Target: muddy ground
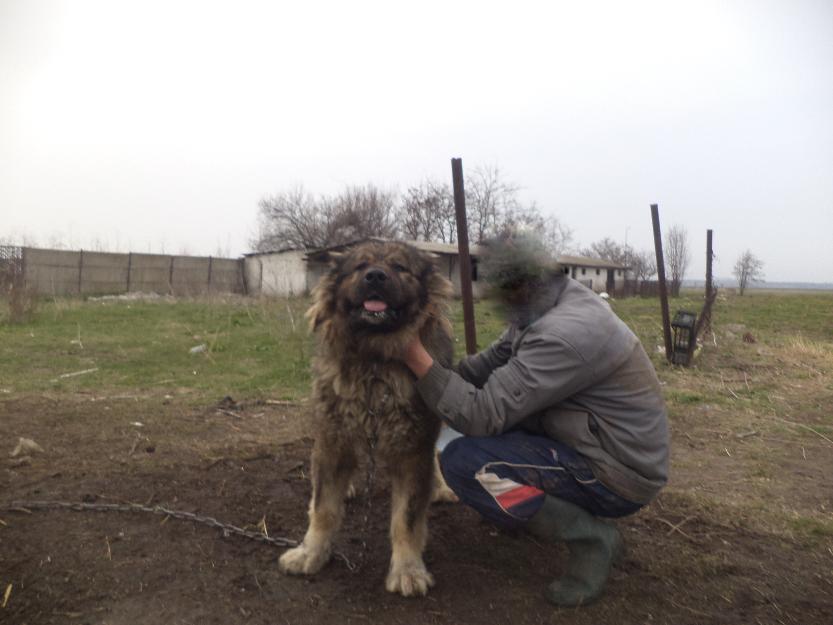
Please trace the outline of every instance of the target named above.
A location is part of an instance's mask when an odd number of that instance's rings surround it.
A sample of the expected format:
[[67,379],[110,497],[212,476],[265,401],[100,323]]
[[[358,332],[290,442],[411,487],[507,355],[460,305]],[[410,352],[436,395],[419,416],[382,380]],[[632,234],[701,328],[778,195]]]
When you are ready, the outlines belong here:
[[[388,556],[386,485],[379,480],[371,498],[369,523],[362,523],[367,501],[362,495],[352,502],[337,548],[360,569],[354,572],[337,559],[311,580],[281,576],[276,563],[282,550],[236,537],[223,537],[216,528],[144,513],[0,510],[0,600],[7,591],[0,622],[32,625],[50,623],[165,624],[230,623],[324,624],[539,623],[669,623],[820,624],[833,622],[833,553],[830,539],[767,529],[746,506],[732,510],[733,490],[744,491],[728,462],[742,458],[743,445],[768,447],[766,441],[733,437],[731,452],[709,429],[709,419],[679,418],[673,424],[675,473],[670,486],[651,506],[621,523],[628,554],[613,573],[606,596],[597,604],[574,610],[556,610],[541,597],[546,581],[563,572],[566,550],[493,529],[462,505],[440,504],[432,508],[426,558],[437,584],[425,599],[408,599],[388,594],[383,588]],[[253,530],[263,518],[270,535],[299,539],[305,527],[309,486],[306,475],[311,444],[303,406],[278,404],[196,406],[180,397],[66,395],[0,398],[0,504],[15,500],[54,500],[95,503],[134,502],[196,512]],[[786,482],[773,479],[772,506],[788,505],[792,497],[814,507],[830,505],[833,454],[823,441],[796,443],[768,443],[796,467],[785,466]],[[35,440],[44,450],[23,460],[7,457],[21,435]],[[715,507],[709,493],[725,494],[726,505]]]

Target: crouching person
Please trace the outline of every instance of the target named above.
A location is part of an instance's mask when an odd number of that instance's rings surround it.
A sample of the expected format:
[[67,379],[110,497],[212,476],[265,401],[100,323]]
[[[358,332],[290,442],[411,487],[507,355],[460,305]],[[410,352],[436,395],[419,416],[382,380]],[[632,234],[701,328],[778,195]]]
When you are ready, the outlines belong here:
[[485,351],[462,360],[454,371],[436,364],[416,337],[402,358],[418,379],[418,390],[427,405],[463,436],[448,443],[441,456],[441,467],[447,483],[464,502],[498,525],[523,528],[543,540],[566,542],[569,552],[566,574],[547,586],[546,599],[560,607],[587,604],[601,596],[613,563],[622,550],[622,538],[615,525],[606,520],[632,514],[654,498],[667,481],[669,442],[667,417],[656,373],[638,338],[595,293],[565,275],[539,242],[530,236],[509,235],[489,243],[480,264],[485,278],[507,307],[509,325],[503,335]]

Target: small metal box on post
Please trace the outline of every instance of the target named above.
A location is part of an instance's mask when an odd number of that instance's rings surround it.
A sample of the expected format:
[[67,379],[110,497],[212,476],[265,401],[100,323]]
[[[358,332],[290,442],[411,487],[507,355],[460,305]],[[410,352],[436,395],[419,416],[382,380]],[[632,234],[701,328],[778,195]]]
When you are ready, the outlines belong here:
[[697,314],[689,311],[679,310],[676,314],[671,324],[673,331],[673,349],[671,363],[684,366],[689,366],[696,342],[696,334],[695,330],[697,318]]

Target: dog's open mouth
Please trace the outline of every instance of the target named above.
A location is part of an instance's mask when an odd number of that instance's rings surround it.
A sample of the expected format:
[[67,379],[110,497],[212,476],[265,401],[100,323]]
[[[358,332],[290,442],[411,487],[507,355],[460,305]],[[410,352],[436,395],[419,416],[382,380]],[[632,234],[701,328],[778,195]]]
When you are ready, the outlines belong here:
[[362,303],[361,318],[373,324],[389,322],[395,320],[397,316],[397,311],[390,307],[387,302],[375,296],[371,296]]

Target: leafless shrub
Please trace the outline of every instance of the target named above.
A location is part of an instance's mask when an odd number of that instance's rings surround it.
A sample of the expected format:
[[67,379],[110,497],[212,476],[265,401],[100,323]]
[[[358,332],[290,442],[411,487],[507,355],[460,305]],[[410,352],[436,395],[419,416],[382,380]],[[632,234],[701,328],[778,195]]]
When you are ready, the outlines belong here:
[[7,322],[12,323],[23,323],[30,320],[33,316],[37,306],[37,298],[34,292],[26,286],[23,273],[23,261],[22,248],[11,245],[0,245],[0,297],[6,300],[8,308]]
[[9,286],[6,290],[5,294],[8,306],[8,314],[7,319],[8,323],[15,324],[25,323],[29,321],[33,318],[37,308],[38,299],[35,293],[20,282],[16,282]]

